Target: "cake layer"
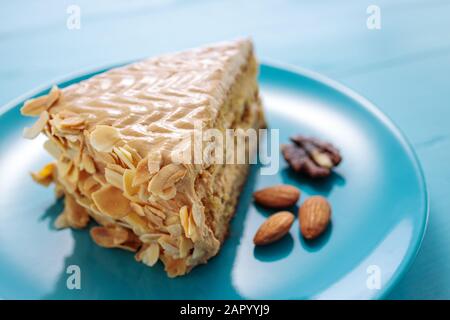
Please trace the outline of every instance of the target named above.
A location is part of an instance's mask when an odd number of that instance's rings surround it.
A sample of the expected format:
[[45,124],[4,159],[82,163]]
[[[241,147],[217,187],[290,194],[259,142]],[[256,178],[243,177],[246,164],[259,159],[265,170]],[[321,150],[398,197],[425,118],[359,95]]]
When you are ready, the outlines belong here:
[[[42,131],[50,138],[44,147],[58,160],[33,176],[36,181],[46,184],[54,180],[58,196],[65,194],[65,209],[56,222],[57,227],[85,227],[92,216],[101,226],[91,229],[91,235],[96,243],[104,247],[125,249],[136,251],[136,259],[151,266],[161,259],[170,277],[184,274],[200,263],[204,263],[218,252],[235,209],[240,188],[245,181],[248,164],[231,164],[204,162],[174,162],[174,154],[193,154],[193,139],[199,122],[202,130],[215,129],[222,133],[227,129],[257,129],[264,125],[256,78],[257,68],[251,43],[245,39],[150,59],[112,70],[61,90],[55,87],[48,95],[27,102],[21,111],[28,115],[39,115],[39,121],[24,134],[30,138]],[[247,150],[255,147],[246,145]]]

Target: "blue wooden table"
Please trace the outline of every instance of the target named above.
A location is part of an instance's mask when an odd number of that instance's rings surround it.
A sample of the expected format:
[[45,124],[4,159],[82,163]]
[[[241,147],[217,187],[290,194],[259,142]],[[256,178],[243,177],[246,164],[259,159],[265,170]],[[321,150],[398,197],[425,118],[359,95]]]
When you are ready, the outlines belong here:
[[[58,0],[30,1],[16,0],[2,3],[0,10],[0,106],[27,91],[73,71],[195,46],[214,41],[249,35],[254,39],[259,57],[263,60],[271,60],[309,68],[341,82],[371,100],[399,126],[415,147],[425,172],[430,196],[431,209],[428,229],[420,252],[412,267],[389,297],[393,299],[450,299],[450,138],[450,0],[388,0],[309,1],[287,0],[214,1],[140,0],[131,1],[109,0]],[[371,5],[379,6],[381,16],[381,29],[368,29],[366,22],[369,16],[366,9]],[[81,12],[79,29],[67,19],[75,12],[70,5],[77,5]]]

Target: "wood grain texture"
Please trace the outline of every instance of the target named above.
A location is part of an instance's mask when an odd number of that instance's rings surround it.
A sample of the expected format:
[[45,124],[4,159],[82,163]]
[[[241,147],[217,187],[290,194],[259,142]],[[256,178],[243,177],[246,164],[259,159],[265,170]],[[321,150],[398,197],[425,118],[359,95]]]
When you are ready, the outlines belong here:
[[430,195],[431,211],[428,230],[421,250],[411,269],[389,296],[397,299],[411,298],[450,299],[450,197],[450,171],[447,167],[450,159],[450,91],[448,87],[450,82],[450,2],[437,0],[395,1],[380,0],[375,2],[381,8],[382,30],[368,30],[366,26],[366,8],[374,1],[293,1],[230,1],[98,1],[78,0],[82,12],[80,31],[66,29],[67,6],[73,2],[60,0],[30,1],[17,0],[3,3],[0,13],[0,49],[2,60],[0,67],[0,105],[33,88],[65,74],[85,68],[196,46],[205,43],[247,35],[253,36],[259,57],[283,62],[312,69],[344,83],[371,100],[393,119],[405,133],[415,147],[424,168]]

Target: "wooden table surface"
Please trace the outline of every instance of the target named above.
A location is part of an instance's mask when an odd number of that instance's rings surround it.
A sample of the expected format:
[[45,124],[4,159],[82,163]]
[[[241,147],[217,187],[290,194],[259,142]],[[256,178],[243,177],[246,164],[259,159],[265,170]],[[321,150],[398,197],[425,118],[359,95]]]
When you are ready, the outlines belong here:
[[[258,56],[263,60],[280,62],[303,67],[319,72],[348,86],[372,101],[398,125],[416,149],[426,176],[431,206],[428,229],[420,252],[412,267],[388,297],[394,299],[450,299],[450,169],[450,76],[450,1],[428,0],[357,0],[339,1],[325,0],[309,1],[287,0],[214,1],[148,0],[123,1],[117,0],[51,0],[31,1],[15,0],[2,3],[0,13],[0,105],[34,88],[66,74],[83,69],[195,46],[214,41],[249,35],[254,39]],[[381,28],[373,31],[366,26],[367,8],[371,5],[379,6],[381,15]],[[78,5],[81,11],[81,29],[67,28],[68,10],[69,5]]]

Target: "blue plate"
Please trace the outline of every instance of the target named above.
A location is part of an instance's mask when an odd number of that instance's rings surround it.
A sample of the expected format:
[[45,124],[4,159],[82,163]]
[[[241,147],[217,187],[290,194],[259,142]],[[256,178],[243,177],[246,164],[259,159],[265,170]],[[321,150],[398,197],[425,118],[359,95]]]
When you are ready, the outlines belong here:
[[[34,120],[20,116],[19,109],[25,99],[48,92],[49,85],[16,100],[0,110],[0,297],[7,299],[137,299],[343,299],[349,298],[364,299],[385,297],[412,262],[419,248],[426,225],[428,210],[426,189],[421,169],[412,149],[392,122],[369,102],[348,89],[316,74],[302,70],[294,71],[262,64],[260,81],[269,127],[279,130],[281,142],[287,142],[289,136],[299,133],[316,136],[332,142],[340,148],[344,161],[330,178],[324,181],[309,181],[293,173],[280,156],[280,170],[273,176],[260,175],[260,167],[254,166],[240,200],[237,214],[232,223],[230,234],[218,256],[205,265],[196,268],[187,276],[174,279],[167,278],[161,265],[151,268],[135,262],[132,253],[102,248],[93,244],[87,230],[55,230],[52,225],[63,204],[54,200],[53,191],[34,184],[28,173],[50,160],[42,147],[43,139],[28,141],[21,138],[21,129]],[[269,212],[254,205],[251,199],[253,190],[283,182],[297,186],[302,190],[302,201],[311,195],[319,194],[327,197],[333,206],[332,225],[322,237],[312,243],[306,242],[300,237],[297,220],[290,230],[290,234],[277,243],[267,247],[255,248],[252,242],[253,235]],[[63,87],[90,77],[104,70],[79,74],[58,82]],[[79,266],[81,289],[69,289],[72,279],[73,265]]]

